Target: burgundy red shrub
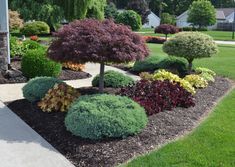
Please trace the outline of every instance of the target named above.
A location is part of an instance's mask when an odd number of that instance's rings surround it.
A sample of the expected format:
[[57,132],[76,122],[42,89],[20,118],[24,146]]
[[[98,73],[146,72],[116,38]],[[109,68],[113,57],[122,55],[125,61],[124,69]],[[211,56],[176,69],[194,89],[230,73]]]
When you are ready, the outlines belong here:
[[167,39],[168,34],[174,34],[180,32],[180,29],[175,26],[168,24],[161,24],[161,25],[155,28],[155,33],[159,33],[167,35],[166,36]]
[[148,115],[152,115],[161,112],[165,110],[171,110],[176,107],[182,107],[187,108],[195,105],[193,96],[178,84],[174,84],[168,81],[154,81],[142,80],[138,82],[135,85],[124,88],[122,88],[118,94],[123,96],[127,96],[131,98],[145,108],[146,111]]
[[146,43],[153,43],[158,44],[162,44],[167,40],[164,38],[152,36],[143,36],[143,40],[144,39]]

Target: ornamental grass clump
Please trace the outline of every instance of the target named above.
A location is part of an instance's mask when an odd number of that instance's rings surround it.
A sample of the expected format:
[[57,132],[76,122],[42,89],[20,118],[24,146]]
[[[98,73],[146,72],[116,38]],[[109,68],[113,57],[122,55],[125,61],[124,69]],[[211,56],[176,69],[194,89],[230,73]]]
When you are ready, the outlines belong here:
[[118,94],[123,96],[127,96],[131,98],[145,108],[147,115],[152,115],[165,110],[171,110],[176,107],[190,107],[195,105],[193,95],[187,91],[177,83],[172,83],[168,80],[162,81],[157,81],[141,80],[134,85],[123,88],[121,90]]
[[217,45],[214,41],[213,38],[208,35],[202,33],[196,32],[182,32],[171,38],[171,39],[164,43],[163,47],[163,51],[169,55],[172,56],[182,57],[186,59],[187,59],[188,63],[189,63],[188,67],[188,71],[190,74],[192,70],[193,60],[201,58],[210,57],[217,54],[218,53],[218,49]]
[[144,109],[138,104],[129,98],[125,97],[103,94],[96,95],[82,96],[73,103],[69,109],[65,119],[65,125],[68,131],[70,131],[73,135],[94,140],[108,138],[124,138],[131,135],[135,135],[142,131],[146,127],[148,120]]
[[[119,72],[114,71],[110,70],[108,71],[106,71],[104,75],[104,87],[108,87],[117,88],[123,87],[134,84],[134,80],[130,77]],[[97,87],[99,86],[99,77],[100,77],[98,74],[97,77],[96,75],[92,81],[92,86]]]
[[103,92],[104,86],[104,73],[105,63],[124,63],[137,60],[141,60],[149,55],[149,51],[144,41],[141,36],[131,31],[127,26],[116,24],[111,20],[100,21],[92,19],[85,19],[83,20],[77,20],[61,28],[59,31],[54,34],[55,38],[50,46],[48,50],[48,55],[51,59],[62,63],[70,61],[74,63],[80,63],[82,64],[88,62],[100,63],[100,73],[99,88],[100,92]]

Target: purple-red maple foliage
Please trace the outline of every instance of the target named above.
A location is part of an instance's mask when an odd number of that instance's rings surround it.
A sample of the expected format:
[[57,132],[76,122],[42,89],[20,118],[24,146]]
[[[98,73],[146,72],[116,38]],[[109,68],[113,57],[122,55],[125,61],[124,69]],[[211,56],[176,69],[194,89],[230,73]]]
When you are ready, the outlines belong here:
[[78,20],[66,25],[54,34],[55,39],[50,46],[48,50],[49,59],[50,58],[56,61],[63,62],[69,62],[67,61],[78,63],[93,62],[97,63],[108,62],[112,62],[119,63],[132,61],[137,60],[141,60],[149,55],[149,51],[142,38],[137,34],[131,31],[127,26],[116,24],[111,20],[100,21],[92,19],[87,19],[83,20]]
[[166,36],[166,40],[168,35],[169,34],[174,34],[179,32],[181,30],[175,26],[168,24],[161,24],[161,25],[155,28],[155,33],[159,33],[167,35]]
[[151,115],[155,114],[164,110],[171,110],[176,107],[188,107],[193,106],[195,105],[193,96],[187,91],[179,85],[180,84],[174,83],[174,84],[168,81],[156,81],[140,80],[140,81],[135,84],[137,85],[133,85],[125,88],[122,88],[118,94],[123,96],[127,96],[131,98],[145,108],[147,115]]

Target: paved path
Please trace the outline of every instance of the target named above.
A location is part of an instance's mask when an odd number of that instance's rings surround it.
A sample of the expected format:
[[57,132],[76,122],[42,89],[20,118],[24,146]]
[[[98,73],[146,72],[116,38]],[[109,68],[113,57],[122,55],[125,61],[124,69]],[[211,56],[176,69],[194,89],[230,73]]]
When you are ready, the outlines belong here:
[[56,150],[46,141],[40,136],[9,109],[0,101],[0,167],[74,167],[69,161]]
[[[22,87],[26,84],[22,83],[24,84],[6,84],[0,85],[0,100],[4,102],[14,101],[15,100],[21,99],[23,98],[22,89],[21,91]],[[76,88],[82,87],[91,86],[91,82],[94,76],[96,76],[99,72],[99,64],[88,63],[87,62],[85,71],[91,74],[93,76],[90,78],[86,79],[74,80],[65,82]],[[124,74],[127,74],[136,80],[140,78],[139,77],[126,72],[116,68],[108,66],[106,66],[105,68],[106,72],[108,70],[113,70],[118,71]]]
[[[1,101],[7,102],[23,98],[22,93],[22,87],[26,84],[7,84],[5,85],[0,85],[0,167],[75,167],[69,161],[38,134],[8,108]],[[68,81],[67,83],[77,88],[80,87],[91,86],[91,82],[94,76],[99,73],[99,64],[95,64],[87,63],[85,71],[89,72],[93,77],[88,79],[84,79],[72,81]],[[113,70],[118,71],[122,73],[127,74],[126,72],[113,67],[106,66],[106,70]],[[135,80],[139,79],[139,77],[129,74]]]
[[235,41],[214,41],[218,44],[222,44],[229,45],[235,45]]

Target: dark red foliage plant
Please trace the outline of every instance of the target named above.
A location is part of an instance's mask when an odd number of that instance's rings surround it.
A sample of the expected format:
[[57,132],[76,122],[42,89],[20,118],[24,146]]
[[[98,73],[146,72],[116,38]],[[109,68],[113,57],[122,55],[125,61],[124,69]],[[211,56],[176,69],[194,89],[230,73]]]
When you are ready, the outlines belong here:
[[168,81],[156,81],[140,80],[140,81],[135,84],[137,85],[133,85],[128,87],[122,88],[118,94],[123,96],[127,96],[131,98],[145,108],[146,111],[148,115],[152,115],[165,110],[171,110],[176,107],[183,107],[187,108],[195,105],[193,96],[178,84],[174,84]]
[[175,26],[168,24],[161,24],[161,25],[155,28],[155,33],[159,33],[167,35],[166,36],[166,41],[167,39],[168,34],[174,34],[179,32],[181,30]]
[[92,62],[101,64],[100,73],[100,83],[99,81],[100,92],[103,92],[104,83],[103,82],[103,77],[104,73],[105,63],[110,62],[119,63],[132,61],[139,60],[143,59],[149,55],[149,51],[144,41],[141,36],[131,31],[127,26],[116,24],[111,20],[106,20],[100,21],[93,19],[85,19],[83,20],[77,20],[63,27],[57,32],[54,34],[55,38],[50,46],[48,50],[48,54],[49,58],[59,62],[68,62],[81,63]]

